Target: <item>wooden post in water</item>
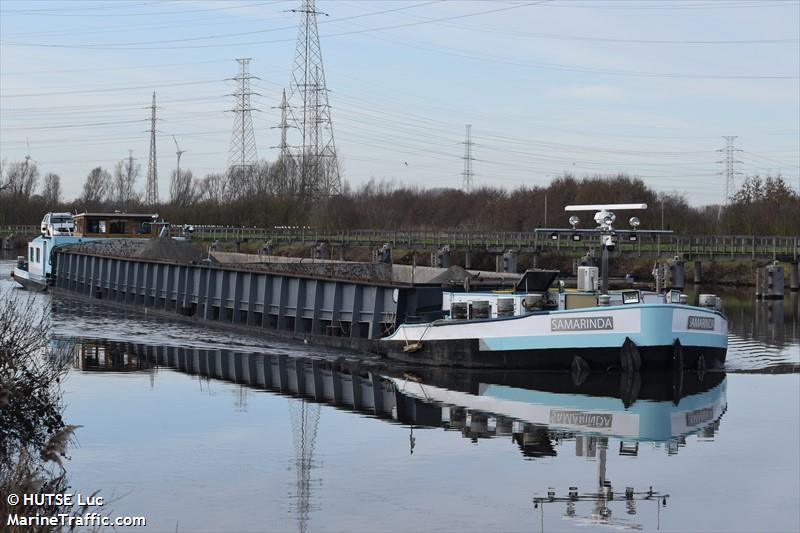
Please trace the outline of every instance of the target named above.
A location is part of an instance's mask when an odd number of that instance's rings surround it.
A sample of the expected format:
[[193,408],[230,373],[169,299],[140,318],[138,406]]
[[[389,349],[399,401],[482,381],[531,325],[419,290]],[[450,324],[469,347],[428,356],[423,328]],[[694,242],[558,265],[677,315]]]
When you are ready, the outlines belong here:
[[763,274],[762,267],[757,267],[756,272],[755,295],[756,299],[761,299],[762,295],[762,280]]
[[702,263],[700,259],[695,259],[694,264],[694,275],[693,282],[696,286],[702,283]]

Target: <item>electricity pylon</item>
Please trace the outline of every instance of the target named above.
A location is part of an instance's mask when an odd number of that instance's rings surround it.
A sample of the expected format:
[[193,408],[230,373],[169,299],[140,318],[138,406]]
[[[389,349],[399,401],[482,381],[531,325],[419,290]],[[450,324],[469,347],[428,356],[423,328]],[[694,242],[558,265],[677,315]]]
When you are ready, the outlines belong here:
[[149,206],[156,206],[159,202],[158,182],[157,171],[156,144],[156,123],[157,119],[156,112],[157,108],[156,103],[156,93],[153,91],[151,111],[150,146],[146,189],[145,198],[145,203]]
[[734,142],[737,136],[722,136],[726,141],[726,147],[716,151],[725,152],[725,159],[716,162],[724,165],[724,170],[719,173],[725,177],[725,195],[718,209],[718,220],[720,219],[723,205],[728,205],[735,190],[735,176],[743,174],[735,169],[735,165],[743,162],[734,158],[735,152],[741,152],[742,150],[734,148]]
[[341,183],[339,165],[336,151],[329,103],[316,17],[320,12],[315,10],[315,0],[301,0],[301,8],[290,10],[301,15],[295,58],[289,89],[289,100],[292,124],[296,127],[301,137],[297,157],[299,176],[298,193],[303,196],[325,197],[341,194]]
[[464,168],[462,174],[463,177],[462,186],[463,191],[467,193],[471,192],[473,184],[473,179],[472,162],[474,159],[472,155],[472,149],[473,143],[471,139],[471,124],[465,125],[466,133],[464,144],[465,146],[465,150],[463,159],[464,161]]
[[252,58],[240,58],[235,60],[239,63],[240,69],[238,75],[231,79],[237,83],[237,91],[231,95],[236,98],[235,108],[229,111],[234,112],[234,120],[228,162],[229,178],[234,194],[240,194],[251,176],[257,160],[257,151],[251,112],[259,110],[251,106],[251,96],[259,94],[251,91],[250,86],[250,79],[259,79],[249,73],[249,64]]

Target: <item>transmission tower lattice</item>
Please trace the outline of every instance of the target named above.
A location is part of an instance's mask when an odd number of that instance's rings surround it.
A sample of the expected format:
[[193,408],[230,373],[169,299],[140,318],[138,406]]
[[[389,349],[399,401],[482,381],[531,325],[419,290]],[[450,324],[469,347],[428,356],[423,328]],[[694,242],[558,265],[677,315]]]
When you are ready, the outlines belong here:
[[464,161],[464,169],[462,173],[463,178],[462,187],[463,191],[468,193],[471,192],[473,185],[473,178],[474,176],[472,168],[472,162],[474,159],[472,155],[472,147],[474,144],[471,138],[471,124],[465,125],[466,133],[464,144],[465,146],[465,150],[463,159]]
[[743,150],[734,148],[734,142],[737,136],[723,136],[727,143],[725,148],[718,150],[725,153],[725,159],[719,162],[725,165],[722,174],[726,177],[725,190],[725,203],[729,202],[735,190],[735,175],[741,175],[742,173],[735,170],[735,165],[743,162],[734,158],[735,152],[740,152]]
[[134,166],[134,161],[137,159],[133,157],[133,150],[129,150],[129,156],[125,168],[124,168],[126,177],[124,190],[120,192],[126,209],[129,203],[134,196],[133,191],[134,178],[136,170]]
[[734,148],[734,142],[737,136],[722,136],[726,141],[726,147],[718,150],[720,152],[724,152],[725,156],[723,160],[717,162],[724,165],[724,170],[719,173],[725,177],[725,195],[718,211],[718,219],[721,217],[722,205],[728,205],[735,190],[735,176],[743,174],[737,171],[735,165],[743,162],[735,158],[735,152],[741,152],[742,150]]
[[313,456],[321,405],[302,399],[291,400],[289,405],[295,451],[296,491],[295,509],[298,522],[298,529],[301,533],[305,533],[312,508],[311,499],[311,471],[314,466]]
[[280,141],[278,146],[272,148],[278,148],[280,151],[280,159],[285,165],[291,157],[291,155],[287,139],[287,134],[289,126],[287,112],[289,108],[285,88],[282,92],[282,97],[281,104],[274,109],[281,109],[281,121],[278,125],[272,127],[280,129]]
[[281,112],[281,122],[276,126],[270,127],[273,129],[280,129],[280,140],[278,146],[273,146],[270,148],[277,148],[281,151],[277,162],[279,167],[279,177],[280,181],[279,188],[282,192],[293,191],[294,176],[294,162],[287,139],[288,130],[290,126],[288,120],[288,113],[289,107],[285,88],[282,92],[282,97],[281,104],[273,109],[279,109]]
[[316,17],[320,12],[315,10],[315,0],[301,0],[301,7],[292,11],[301,15],[294,63],[289,90],[289,107],[292,123],[298,129],[301,139],[298,148],[298,159],[300,178],[298,193],[305,196],[329,196],[341,194],[341,183],[339,165],[336,151],[329,103]]
[[156,124],[157,118],[156,93],[153,91],[151,111],[150,146],[149,155],[148,170],[145,199],[145,203],[150,206],[156,206],[159,202],[156,148]]
[[237,91],[231,95],[236,98],[235,108],[229,111],[234,112],[234,120],[228,162],[229,172],[238,179],[240,184],[245,182],[255,166],[257,159],[257,151],[251,112],[259,110],[251,106],[251,96],[259,94],[250,91],[250,79],[260,79],[249,74],[249,65],[251,58],[237,58],[240,67],[238,75],[231,79],[237,83]]

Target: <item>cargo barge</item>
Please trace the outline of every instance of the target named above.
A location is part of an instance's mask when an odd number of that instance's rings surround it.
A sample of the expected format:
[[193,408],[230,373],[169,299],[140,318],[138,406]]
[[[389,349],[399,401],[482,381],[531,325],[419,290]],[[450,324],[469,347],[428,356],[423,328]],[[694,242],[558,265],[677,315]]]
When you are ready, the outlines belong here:
[[556,271],[530,270],[520,276],[469,271],[456,267],[441,269],[376,262],[363,263],[216,252],[201,244],[167,238],[135,239],[103,239],[54,247],[47,257],[52,270],[47,281],[56,291],[162,315],[281,335],[316,344],[369,352],[416,364],[507,369],[572,370],[575,374],[612,369],[627,371],[691,368],[701,370],[723,366],[727,347],[727,321],[715,296],[705,294],[698,306],[687,305],[687,298],[678,291],[649,291],[633,288],[617,292],[608,290],[607,254],[616,239],[635,237],[640,230],[614,230],[612,209],[631,209],[631,205],[578,207],[596,210],[597,229],[578,230],[573,218],[571,231],[578,238],[583,231],[601,234],[601,266],[581,268],[578,291],[566,290]]

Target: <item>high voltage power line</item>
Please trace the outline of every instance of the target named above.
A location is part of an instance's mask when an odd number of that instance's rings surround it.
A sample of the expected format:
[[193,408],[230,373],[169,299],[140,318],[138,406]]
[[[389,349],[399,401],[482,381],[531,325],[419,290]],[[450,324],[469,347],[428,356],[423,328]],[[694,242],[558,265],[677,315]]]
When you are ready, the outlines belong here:
[[[558,171],[569,170],[570,161],[582,165],[629,165],[635,168],[645,168],[638,161],[646,162],[649,169],[660,167],[658,171],[668,175],[670,166],[676,170],[675,175],[680,176],[692,168],[699,168],[692,175],[700,174],[700,165],[712,166],[714,161],[702,158],[713,150],[649,150],[630,147],[598,146],[552,142],[540,139],[521,139],[498,132],[492,135],[491,128],[482,128],[480,137],[482,161],[492,165],[507,165],[510,170],[553,172],[557,166],[565,165]],[[411,150],[445,158],[454,158],[453,147],[459,140],[451,138],[452,124],[442,121],[421,121],[427,116],[403,111],[389,112],[381,105],[368,106],[360,96],[336,91],[337,119],[351,128],[342,135],[346,139],[356,138],[366,140],[361,145],[378,146],[390,155],[397,139]],[[73,108],[53,106],[55,111],[63,111],[63,119],[52,124],[48,129],[100,128],[139,123],[137,119],[126,120],[119,111],[136,109],[128,104],[116,110],[106,108],[94,110],[89,105],[90,112],[82,114],[77,106]],[[43,112],[47,108],[29,107],[27,111],[2,109],[0,113],[7,118],[16,111],[25,118],[57,118],[60,114]],[[219,111],[176,112],[174,120],[192,127],[194,122],[204,124],[198,117],[216,115]],[[2,131],[19,131],[27,129],[46,129],[35,122],[27,121],[24,126],[14,125],[3,127]],[[769,157],[755,154],[757,159],[770,162],[779,167],[798,167]],[[15,99],[22,96],[41,97],[69,93],[52,92],[9,96]],[[101,92],[123,89],[115,87],[105,88],[92,87],[88,92]],[[85,121],[70,123],[68,113],[80,115]],[[503,154],[519,155],[514,162],[505,163]],[[599,131],[571,131],[585,135],[598,135]],[[570,155],[582,151],[591,151],[579,159]],[[22,141],[0,140],[5,147]],[[618,137],[659,138],[655,136],[624,135]],[[550,126],[550,129],[570,133],[569,129]],[[111,142],[115,136],[103,136],[101,142]],[[661,161],[645,161],[649,156],[658,156]],[[204,131],[196,135],[216,135],[216,132]],[[146,87],[172,86],[155,84]],[[531,151],[523,150],[527,146],[534,147]],[[212,80],[204,83],[216,83],[220,80]],[[281,91],[270,89],[279,95]],[[797,151],[786,151],[792,155]],[[159,100],[164,106],[165,99]]]
[[[138,16],[161,16],[171,14],[181,14],[203,12],[214,12],[248,8],[261,6],[276,3],[273,1],[255,3],[214,8],[194,9],[174,11],[127,13],[116,13],[88,14],[83,12],[74,14],[65,12],[63,9],[51,10],[12,10],[4,9],[0,10],[0,14],[5,13],[12,13],[16,15],[79,16],[81,17],[94,16],[102,17],[117,16],[122,16],[129,17],[133,15]],[[109,9],[121,6],[106,5],[95,9]],[[73,8],[72,10],[78,10],[81,8]],[[155,2],[149,5],[157,5]],[[135,4],[138,5],[146,5],[144,4]]]

